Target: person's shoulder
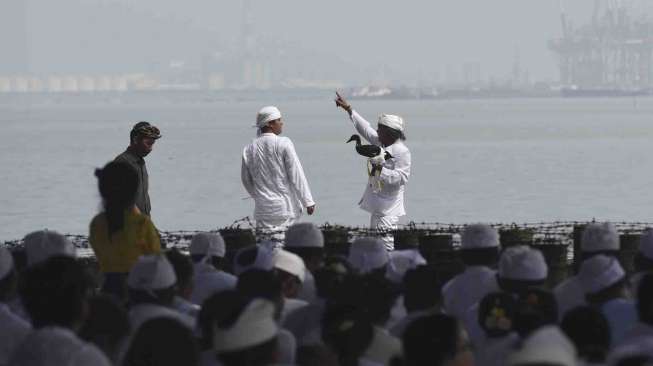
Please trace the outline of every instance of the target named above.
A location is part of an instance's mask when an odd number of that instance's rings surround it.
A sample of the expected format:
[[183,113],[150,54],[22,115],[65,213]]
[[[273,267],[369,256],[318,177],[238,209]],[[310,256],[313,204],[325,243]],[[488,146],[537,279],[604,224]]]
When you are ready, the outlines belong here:
[[96,229],[100,226],[106,224],[106,215],[104,212],[100,212],[102,213],[98,213],[96,216],[95,215],[91,221],[90,226],[92,229]]

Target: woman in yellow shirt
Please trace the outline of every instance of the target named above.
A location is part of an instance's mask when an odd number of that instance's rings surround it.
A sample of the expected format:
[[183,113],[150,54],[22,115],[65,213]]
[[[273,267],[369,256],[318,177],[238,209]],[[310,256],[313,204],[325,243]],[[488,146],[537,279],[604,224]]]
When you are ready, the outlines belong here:
[[140,256],[146,254],[159,253],[161,249],[158,233],[149,217],[141,213],[135,205],[136,194],[138,187],[138,179],[137,172],[128,164],[121,162],[109,162],[104,168],[96,170],[95,174],[98,179],[98,188],[103,201],[104,211],[93,218],[90,225],[89,242],[95,253],[101,271],[104,275],[102,291],[115,296],[122,300],[126,295],[126,281],[127,275]]

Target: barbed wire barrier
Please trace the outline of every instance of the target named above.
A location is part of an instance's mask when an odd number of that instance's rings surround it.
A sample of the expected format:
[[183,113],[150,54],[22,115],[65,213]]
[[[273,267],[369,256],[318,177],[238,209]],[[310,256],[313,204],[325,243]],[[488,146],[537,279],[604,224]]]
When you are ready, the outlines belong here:
[[[326,223],[320,226],[324,235],[325,252],[330,255],[347,255],[350,246],[357,238],[369,236],[377,237],[392,234],[394,238],[395,250],[418,249],[430,265],[436,267],[445,280],[464,270],[458,251],[460,247],[460,235],[467,224],[432,222],[410,222],[398,226],[396,230],[390,231],[373,230],[369,228]],[[563,280],[578,267],[580,261],[573,254],[580,252],[580,242],[583,228],[588,224],[596,221],[564,221],[517,223],[489,223],[499,231],[502,248],[518,245],[529,245],[538,249],[543,253],[549,268],[549,282],[552,286]],[[283,241],[284,230],[259,230],[248,216],[234,221],[230,226],[207,231],[221,234],[225,241],[228,261],[232,259],[235,252],[244,247],[268,241]],[[626,271],[630,273],[634,272],[634,259],[638,249],[640,235],[647,227],[653,227],[653,223],[639,222],[613,222],[620,234],[620,250],[619,259]],[[193,236],[202,231],[188,230],[160,231],[161,243],[168,248],[176,248],[183,252],[187,251]],[[77,255],[93,265],[95,260],[86,235],[66,234],[77,249]],[[2,243],[11,250],[21,250],[23,245],[22,238]]]

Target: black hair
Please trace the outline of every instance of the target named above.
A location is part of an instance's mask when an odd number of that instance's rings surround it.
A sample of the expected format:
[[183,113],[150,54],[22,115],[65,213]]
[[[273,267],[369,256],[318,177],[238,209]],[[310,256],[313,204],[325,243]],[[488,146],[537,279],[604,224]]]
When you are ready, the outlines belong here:
[[373,324],[383,324],[388,320],[392,308],[396,300],[400,293],[397,287],[391,283],[388,279],[370,274],[360,276],[349,276],[343,285],[343,289],[339,292],[338,296],[340,296],[339,302],[345,304],[352,304],[356,306],[361,316],[368,320]]
[[462,249],[459,251],[462,262],[467,266],[481,266],[494,267],[497,265],[499,258],[499,247],[490,247],[488,248],[484,248]]
[[89,307],[88,315],[84,323],[79,332],[79,337],[94,344],[99,348],[111,359],[115,361],[119,347],[124,338],[129,335],[130,329],[130,323],[128,315],[124,308],[112,297],[105,295],[98,295],[89,299],[88,303]]
[[283,300],[282,284],[280,279],[274,272],[257,269],[252,269],[241,274],[238,278],[236,288],[237,291],[244,296],[250,299],[257,298],[262,298],[272,302],[275,306],[275,318],[279,318],[281,315]]
[[215,325],[220,321],[220,323],[228,323],[223,318],[232,318],[234,323],[237,318],[238,313],[246,306],[249,300],[246,296],[235,290],[226,290],[214,294],[209,297],[203,302],[198,316],[197,323],[201,332],[201,350],[208,350],[213,348],[213,335]]
[[123,228],[125,211],[134,205],[138,188],[138,174],[133,167],[126,163],[113,161],[108,163],[101,169],[96,169],[95,174],[98,179],[98,188],[103,201],[108,227],[108,236],[110,241],[112,235]]
[[242,350],[227,352],[223,352],[217,355],[220,361],[224,366],[267,366],[273,364],[277,361],[278,351],[278,343],[277,336],[263,343]]
[[369,347],[372,342],[373,336],[373,325],[366,317],[362,317],[358,309],[354,306],[342,304],[330,304],[325,310],[322,320],[322,338],[325,344],[329,345],[338,354],[339,365],[344,366],[354,366],[358,365],[358,360],[365,352]]
[[521,280],[502,278],[497,274],[497,282],[501,290],[504,291],[517,294],[521,293],[526,292],[535,288],[540,288],[546,285],[546,279],[538,280]]
[[[214,255],[210,257],[209,262],[213,267],[219,270],[222,270],[223,268],[224,261],[224,257],[219,257]],[[198,263],[202,261],[206,256],[203,254],[191,254],[190,257],[193,263]]]
[[637,291],[637,308],[639,320],[644,323],[649,325],[653,325],[653,273],[646,273],[641,279],[638,286]]
[[634,258],[634,264],[635,270],[636,272],[651,271],[653,270],[653,259],[651,259],[647,257],[641,253],[637,253]]
[[18,274],[15,268],[12,268],[10,272],[5,275],[0,281],[0,302],[7,302],[12,299],[15,295],[17,290],[18,280]]
[[150,122],[142,121],[135,124],[130,132],[130,144],[134,139],[135,138],[140,137],[139,130],[140,128],[145,127],[151,126]]
[[407,327],[403,335],[402,339],[404,359],[406,365],[416,366],[427,365],[445,365],[447,361],[455,358],[461,348],[459,344],[462,330],[457,320],[450,316],[442,314],[436,314],[419,318],[412,321]]
[[349,263],[344,258],[338,257],[327,257],[326,259],[325,266],[317,270],[314,274],[316,292],[319,297],[325,299],[334,299],[351,271]]
[[586,293],[585,296],[586,301],[590,304],[602,304],[608,301],[616,298],[623,297],[623,292],[626,285],[626,279],[625,277],[613,284],[605,288],[594,293]]
[[145,290],[130,288],[128,288],[128,293],[129,301],[132,306],[138,304],[147,303],[156,304],[164,306],[168,306],[172,304],[175,296],[176,296],[176,284],[167,288],[162,289],[150,290]]
[[141,366],[146,365],[169,366],[185,365],[194,366],[199,365],[199,354],[197,345],[190,329],[183,325],[178,321],[174,319],[166,317],[159,317],[147,321],[139,327],[132,340],[123,362],[123,366]]
[[558,318],[558,308],[556,300],[553,294],[549,291],[538,289],[532,289],[518,294],[514,323],[514,328],[523,340],[533,332],[542,327],[548,325],[556,325]]
[[45,326],[54,325],[71,328],[81,321],[85,315],[88,297],[92,286],[92,281],[82,264],[73,258],[62,256],[54,256],[43,262],[33,266],[25,271],[20,286],[19,292],[25,309],[29,315],[35,328],[40,328]]
[[407,271],[403,279],[404,299],[404,304],[406,309],[409,313],[415,311],[430,309],[439,305],[442,299],[441,292],[442,284],[436,269],[431,266],[423,265]]
[[183,254],[178,250],[175,247],[165,252],[165,254],[168,260],[171,264],[174,270],[177,280],[177,286],[178,290],[182,292],[192,286],[194,271],[193,265],[189,257]]
[[235,263],[234,267],[240,266],[245,267],[252,265],[256,260],[257,255],[259,250],[262,250],[257,246],[253,245],[241,249],[235,254],[234,263]]
[[309,270],[314,270],[321,265],[325,255],[324,248],[318,247],[285,247],[284,249],[301,257]]
[[610,327],[605,317],[600,310],[591,306],[580,306],[568,311],[564,316],[560,326],[562,330],[570,339],[574,344],[579,354],[579,357],[590,363],[604,363],[608,350],[610,349],[611,339]]

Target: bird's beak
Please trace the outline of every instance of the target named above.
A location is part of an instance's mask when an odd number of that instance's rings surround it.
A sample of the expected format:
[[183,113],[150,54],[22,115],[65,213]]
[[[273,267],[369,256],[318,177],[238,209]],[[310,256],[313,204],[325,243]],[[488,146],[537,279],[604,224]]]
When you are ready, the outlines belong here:
[[355,137],[353,136],[349,138],[350,139],[345,142],[348,143],[354,141],[355,141]]

